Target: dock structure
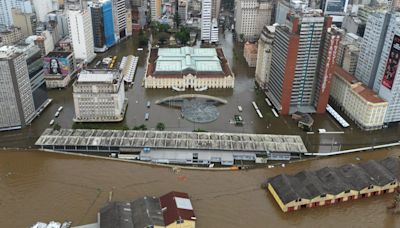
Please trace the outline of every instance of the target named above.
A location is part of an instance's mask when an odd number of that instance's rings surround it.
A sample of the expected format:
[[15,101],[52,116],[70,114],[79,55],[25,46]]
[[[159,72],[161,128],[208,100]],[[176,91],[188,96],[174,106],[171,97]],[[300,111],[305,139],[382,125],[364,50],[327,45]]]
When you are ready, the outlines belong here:
[[309,208],[333,204],[341,202],[370,197],[393,192],[399,188],[400,162],[399,158],[389,157],[385,159],[377,161],[373,160],[359,164],[347,164],[340,167],[327,167],[314,171],[302,171],[293,175],[282,174],[268,179],[266,186],[284,213],[305,208]]
[[243,134],[235,133],[188,132],[160,131],[143,131],[99,130],[69,129],[54,130],[52,129],[46,129],[35,144],[43,149],[45,149],[74,152],[89,153],[124,153],[131,152],[137,154],[137,159],[153,162],[161,163],[194,164],[209,164],[213,162],[218,162],[224,165],[233,165],[235,160],[251,160],[255,161],[257,156],[263,156],[268,155],[272,157],[276,154],[285,154],[292,158],[297,158],[308,151],[307,150],[300,136],[294,135]]
[[134,56],[132,55],[128,55],[130,56],[125,56],[123,57],[119,68],[122,72],[123,77],[124,81],[128,83],[132,83],[133,82],[137,67],[138,63],[139,57]]

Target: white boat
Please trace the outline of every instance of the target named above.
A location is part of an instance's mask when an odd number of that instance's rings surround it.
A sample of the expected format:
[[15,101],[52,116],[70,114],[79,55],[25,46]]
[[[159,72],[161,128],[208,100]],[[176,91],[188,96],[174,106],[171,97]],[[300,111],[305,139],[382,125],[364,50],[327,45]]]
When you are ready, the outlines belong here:
[[58,110],[55,114],[55,117],[58,117],[60,113]]
[[173,86],[172,89],[179,92],[185,91],[185,88],[180,88]]
[[205,91],[209,88],[206,86],[205,87],[195,88],[194,89],[194,90],[199,92],[204,91]]
[[238,106],[238,111],[241,112],[243,111],[242,106]]
[[145,113],[145,120],[148,120],[149,118],[149,113]]
[[149,101],[147,101],[147,108],[150,108],[151,102]]
[[46,228],[61,228],[61,223],[53,221],[49,222]]
[[58,112],[61,112],[63,110],[63,106],[61,106],[58,108]]
[[46,228],[47,226],[47,224],[42,222],[38,222],[32,226],[30,227],[33,228]]
[[55,120],[54,122],[54,119],[52,119],[49,124],[50,126],[54,124]]

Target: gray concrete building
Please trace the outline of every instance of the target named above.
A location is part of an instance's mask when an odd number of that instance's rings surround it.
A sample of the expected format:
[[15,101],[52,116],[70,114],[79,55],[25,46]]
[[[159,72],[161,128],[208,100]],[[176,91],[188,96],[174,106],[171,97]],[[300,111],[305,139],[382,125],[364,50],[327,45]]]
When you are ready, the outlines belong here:
[[275,35],[275,30],[276,26],[266,26],[268,25],[264,26],[264,27],[259,40],[258,41],[257,61],[255,75],[256,82],[263,88],[266,88],[270,75],[270,71],[272,58],[272,46]]
[[27,64],[24,55],[16,52],[16,47],[4,46],[0,48],[0,98],[0,131],[19,129],[29,125],[36,116],[34,101],[32,94],[32,88],[30,82]]

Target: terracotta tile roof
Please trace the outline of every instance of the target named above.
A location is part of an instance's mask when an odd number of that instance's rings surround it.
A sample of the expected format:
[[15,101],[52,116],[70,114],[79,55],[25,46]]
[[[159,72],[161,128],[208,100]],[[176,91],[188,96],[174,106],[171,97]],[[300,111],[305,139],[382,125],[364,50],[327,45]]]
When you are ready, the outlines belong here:
[[339,66],[335,64],[334,71],[336,75],[341,77],[343,79],[347,81],[352,84],[357,83],[358,81],[355,77],[345,70]]
[[372,103],[379,103],[386,102],[385,100],[381,98],[374,92],[370,89],[368,88],[364,85],[361,84],[356,87],[353,88],[353,90],[366,100]]
[[196,220],[196,218],[193,209],[191,210],[180,208],[179,209],[177,205],[176,198],[190,199],[187,193],[178,192],[174,192],[174,191],[160,197],[160,202],[163,213],[164,221],[165,225],[167,226],[175,222],[180,219],[187,220]]

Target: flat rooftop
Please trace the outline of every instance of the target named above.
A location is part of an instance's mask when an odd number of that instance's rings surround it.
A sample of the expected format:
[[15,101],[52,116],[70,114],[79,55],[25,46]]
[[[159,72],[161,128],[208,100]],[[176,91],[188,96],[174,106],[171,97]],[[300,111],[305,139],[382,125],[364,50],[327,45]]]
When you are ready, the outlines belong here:
[[70,56],[72,52],[67,52],[56,51],[48,53],[48,55],[44,57],[57,58],[65,58],[69,56],[69,54]]
[[307,150],[300,136],[296,135],[281,135],[259,134],[223,133],[199,132],[152,131],[136,131],[130,130],[126,131],[116,130],[68,129],[62,129],[58,131],[48,128],[42,134],[35,144],[39,146],[94,146],[107,147],[130,148],[144,148],[146,147],[158,149],[171,149],[223,151],[260,152],[270,151],[275,152],[305,153]]

